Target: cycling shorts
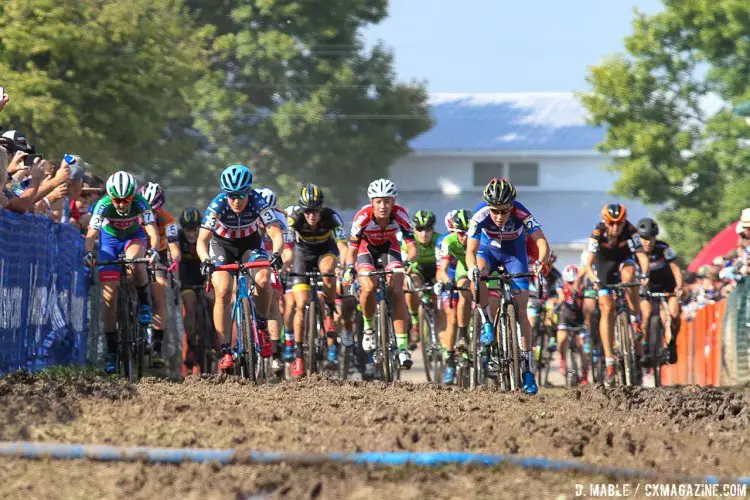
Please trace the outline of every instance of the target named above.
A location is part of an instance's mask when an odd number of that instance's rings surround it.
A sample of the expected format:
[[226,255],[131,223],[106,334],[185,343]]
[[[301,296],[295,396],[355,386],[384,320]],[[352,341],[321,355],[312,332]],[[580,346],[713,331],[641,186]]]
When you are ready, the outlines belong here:
[[[478,257],[483,259],[487,262],[488,266],[491,271],[497,270],[500,265],[504,265],[507,271],[512,274],[517,273],[524,273],[529,272],[525,241],[522,237],[515,240],[509,241],[504,241],[501,245],[489,244],[485,245],[483,241],[478,252]],[[529,290],[530,281],[529,278],[517,278],[512,280],[512,288],[520,290]]]
[[620,272],[622,268],[628,265],[635,265],[635,261],[631,258],[628,258],[621,261],[605,260],[601,260],[597,258],[594,262],[593,265],[594,270],[600,282],[599,296],[608,295],[609,293],[608,287],[620,282]]
[[156,272],[155,272],[157,280],[162,280],[162,281],[167,279],[168,275],[166,268],[167,268],[169,264],[168,259],[169,257],[167,249],[159,251],[160,265],[156,268]]
[[560,315],[557,330],[566,330],[574,328],[579,328],[583,326],[583,313],[581,309],[570,307],[567,303],[563,303],[560,310]]
[[363,240],[360,244],[356,261],[355,269],[358,273],[363,272],[373,271],[379,268],[388,271],[395,269],[403,269],[400,247],[389,242],[377,246],[371,245]]
[[[123,240],[117,238],[103,231],[100,232],[100,240],[98,260],[102,261],[119,259],[120,254],[124,254],[130,245],[137,242],[146,249],[146,235],[142,227],[139,227],[137,231]],[[101,282],[114,282],[119,280],[120,276],[120,267],[116,265],[108,265],[104,266],[99,266]]]
[[673,293],[676,286],[676,282],[673,274],[670,269],[669,273],[663,273],[651,274],[650,277],[648,287],[649,291],[653,293]]
[[182,290],[188,289],[192,287],[203,286],[204,284],[204,278],[201,273],[200,262],[197,260],[186,261],[182,260],[179,265],[179,271],[181,286]]
[[[444,308],[456,308],[458,305],[459,291],[454,291],[450,292],[444,291],[440,295],[440,301],[443,305]],[[471,283],[467,280],[468,276],[464,275],[454,280],[454,283],[471,288]],[[461,283],[462,279],[465,282]]]
[[430,263],[426,264],[416,264],[414,274],[420,277],[425,284],[430,283],[434,283],[437,271],[437,267],[435,263]]
[[[244,238],[231,240],[227,240],[215,237],[211,239],[209,247],[209,256],[216,265],[221,265],[239,263],[246,252],[250,251],[258,255],[268,257],[263,248],[261,238],[259,233],[256,232],[249,236]],[[256,257],[251,260],[256,260],[260,257]]]
[[[292,270],[293,273],[302,273],[311,272],[319,269],[319,262],[324,256],[329,255],[339,256],[338,247],[333,239],[330,239],[321,244],[311,245],[299,243],[296,245],[293,259]],[[293,276],[291,280],[293,290],[310,290],[310,277]]]

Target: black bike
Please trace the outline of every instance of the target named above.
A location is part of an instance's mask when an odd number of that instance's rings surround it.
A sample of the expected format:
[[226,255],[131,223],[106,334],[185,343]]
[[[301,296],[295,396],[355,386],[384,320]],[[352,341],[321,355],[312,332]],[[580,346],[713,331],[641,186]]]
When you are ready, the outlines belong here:
[[117,326],[118,344],[117,361],[119,372],[130,382],[134,382],[143,377],[145,355],[147,340],[147,325],[141,325],[138,321],[138,314],[139,302],[134,287],[130,286],[128,279],[128,272],[131,266],[141,264],[146,264],[149,278],[152,283],[156,281],[155,272],[150,259],[146,258],[136,258],[132,259],[126,258],[125,254],[120,254],[116,260],[100,261],[96,264],[100,266],[115,265],[119,267],[119,287],[117,303]]
[[[661,387],[661,376],[662,366],[669,364],[669,353],[667,344],[665,340],[665,331],[670,331],[673,335],[671,317],[668,306],[667,299],[674,295],[670,293],[654,292],[647,292],[644,294],[653,304],[652,314],[649,320],[649,357],[651,366],[653,370],[655,387]],[[662,321],[662,314],[664,314],[664,321]]]
[[437,321],[437,312],[435,304],[435,295],[432,285],[426,285],[416,289],[408,289],[404,291],[407,294],[422,294],[420,298],[419,320],[418,324],[425,375],[428,382],[441,382],[444,364],[442,348],[436,325]]
[[[474,321],[474,357],[472,361],[474,370],[472,381],[475,385],[485,382],[485,378],[499,381],[502,391],[508,391],[522,388],[521,376],[520,329],[518,321],[518,304],[511,291],[512,280],[518,278],[536,278],[538,274],[529,272],[521,273],[509,273],[502,264],[498,269],[498,276],[480,276],[481,281],[499,281],[500,286],[487,288],[500,291],[500,303],[492,323],[494,334],[494,340],[490,346],[482,346],[480,341],[482,325],[488,322],[484,308],[479,307],[475,310]],[[478,304],[479,292],[479,281],[474,281],[475,300]],[[485,375],[484,370],[484,356],[487,360]]]
[[641,287],[640,282],[628,282],[608,286],[615,294],[615,323],[614,327],[615,353],[617,360],[617,372],[620,383],[629,386],[640,385],[642,381],[640,361],[635,350],[635,331],[630,319],[630,312],[625,298],[626,288]]
[[396,273],[403,273],[404,269],[395,269],[389,271],[377,270],[358,273],[358,276],[375,276],[379,277],[376,292],[377,305],[376,310],[376,333],[375,338],[376,348],[373,354],[374,365],[381,367],[382,381],[389,382],[400,380],[400,364],[398,356],[399,353],[393,325],[392,306],[387,290],[386,276]]
[[[335,273],[322,273],[318,270],[301,273],[288,272],[287,276],[291,278],[296,277],[309,277],[310,287],[308,301],[305,307],[303,344],[304,352],[305,370],[307,375],[324,371],[328,346],[324,330],[324,312],[320,306],[319,292],[323,286],[322,278],[336,278]],[[348,373],[348,366],[345,373]]]
[[213,373],[213,366],[215,359],[214,351],[216,338],[214,329],[211,305],[206,295],[204,285],[183,286],[183,288],[191,290],[196,294],[196,303],[194,332],[188,332],[188,336],[187,341],[190,347],[194,357],[194,362],[198,364],[201,373]]

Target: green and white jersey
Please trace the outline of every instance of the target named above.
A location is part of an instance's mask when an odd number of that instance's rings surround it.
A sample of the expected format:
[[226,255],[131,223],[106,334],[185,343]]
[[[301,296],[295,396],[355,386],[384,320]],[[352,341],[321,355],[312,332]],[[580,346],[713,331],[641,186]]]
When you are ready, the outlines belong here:
[[139,194],[136,194],[133,199],[128,213],[124,215],[118,213],[109,195],[104,196],[95,205],[89,226],[105,233],[118,239],[126,239],[136,233],[139,229],[141,225],[155,224],[155,219],[154,214],[147,200]]

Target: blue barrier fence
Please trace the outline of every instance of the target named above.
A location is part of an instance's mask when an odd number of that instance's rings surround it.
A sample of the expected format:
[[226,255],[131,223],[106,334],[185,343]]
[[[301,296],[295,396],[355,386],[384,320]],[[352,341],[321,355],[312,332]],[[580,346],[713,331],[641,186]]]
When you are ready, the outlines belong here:
[[0,209],[0,374],[19,369],[38,370],[51,365],[85,363],[87,348],[89,279],[82,263],[84,241],[78,229],[69,225],[53,223],[48,217],[27,214],[21,215]]

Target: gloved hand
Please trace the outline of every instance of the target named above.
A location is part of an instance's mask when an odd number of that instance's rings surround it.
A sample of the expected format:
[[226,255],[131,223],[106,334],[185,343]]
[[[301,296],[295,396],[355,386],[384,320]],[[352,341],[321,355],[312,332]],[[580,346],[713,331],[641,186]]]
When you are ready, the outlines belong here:
[[210,276],[214,269],[214,264],[211,259],[205,259],[201,264],[201,274],[206,277],[210,277]]
[[282,266],[282,258],[280,253],[278,252],[274,252],[269,260],[270,265],[276,270],[278,271]]
[[442,290],[446,292],[451,292],[454,290],[455,284],[451,281],[446,281],[441,283]]
[[88,251],[90,252],[86,252],[83,258],[83,263],[88,267],[94,267],[96,263],[96,256],[95,256],[93,251]]
[[173,261],[170,265],[167,270],[172,273],[176,272],[179,268],[179,262],[175,261]]
[[154,248],[150,248],[146,253],[146,257],[150,260],[151,265],[155,265],[155,264],[159,263],[160,259],[159,255],[158,250]]

